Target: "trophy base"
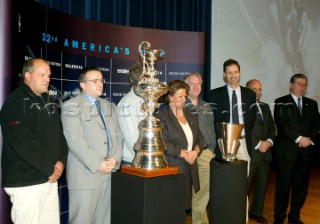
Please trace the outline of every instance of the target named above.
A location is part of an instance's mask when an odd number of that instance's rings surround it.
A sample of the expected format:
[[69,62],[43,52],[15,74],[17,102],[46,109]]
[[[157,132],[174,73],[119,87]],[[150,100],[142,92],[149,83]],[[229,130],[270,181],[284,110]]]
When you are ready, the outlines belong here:
[[226,163],[239,164],[244,163],[242,162],[246,162],[248,161],[237,159],[237,158],[230,160],[231,159],[226,159],[221,157],[217,158],[219,157],[215,157],[214,160],[215,160],[222,163]]
[[169,166],[165,168],[158,169],[152,170],[148,170],[140,168],[133,167],[128,165],[122,165],[121,168],[121,172],[138,176],[146,178],[161,176],[163,176],[177,174],[179,173],[179,171],[178,167],[173,166]]
[[222,160],[229,161],[227,162],[232,161],[237,161],[239,159],[235,158],[228,158],[222,157]]

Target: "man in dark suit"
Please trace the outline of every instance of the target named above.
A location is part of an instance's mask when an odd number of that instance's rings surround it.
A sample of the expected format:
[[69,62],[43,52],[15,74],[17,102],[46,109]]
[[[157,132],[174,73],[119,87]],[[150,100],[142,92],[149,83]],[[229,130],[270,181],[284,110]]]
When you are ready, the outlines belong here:
[[317,102],[304,96],[306,92],[308,80],[306,76],[302,74],[296,74],[291,77],[290,84],[290,94],[279,98],[275,100],[275,106],[274,115],[277,128],[277,137],[275,143],[274,157],[277,167],[277,173],[275,199],[274,212],[275,224],[282,224],[286,217],[286,213],[291,193],[290,210],[288,216],[289,223],[296,224],[304,224],[300,219],[300,211],[305,201],[308,190],[308,186],[314,147],[315,139],[319,132],[319,114]]
[[256,220],[259,223],[267,224],[268,222],[263,216],[264,203],[265,195],[270,168],[270,162],[272,158],[272,154],[270,149],[273,144],[275,137],[275,130],[274,121],[270,109],[268,105],[260,101],[262,90],[262,86],[260,80],[253,79],[247,82],[246,86],[255,92],[257,101],[256,105],[257,109],[256,121],[252,131],[251,138],[252,145],[251,156],[250,168],[248,180],[249,192],[252,190],[253,191],[252,196],[251,208],[250,209],[249,218]]
[[[243,124],[244,128],[241,135],[242,135],[240,140],[239,138],[240,146],[236,155],[236,159],[243,160],[250,162],[251,146],[251,132],[255,122],[256,112],[256,107],[252,107],[256,102],[255,93],[248,88],[240,86],[240,65],[235,59],[229,59],[223,63],[223,77],[226,85],[212,90],[209,94],[208,102],[211,103],[214,118],[216,138],[218,141],[221,136],[218,129],[217,124],[222,122],[239,124]],[[215,152],[216,158],[222,158],[221,150],[218,144],[216,144]],[[249,173],[249,164],[248,169],[247,173]]]
[[[242,134],[245,139],[240,139],[241,145],[238,151],[237,158],[249,161],[251,152],[251,131],[253,127],[255,120],[256,115],[256,111],[255,107],[251,107],[251,105],[255,105],[256,101],[255,93],[251,90],[245,87],[239,86],[240,78],[240,66],[238,62],[232,59],[226,60],[223,65],[223,75],[226,85],[215,89],[211,90],[208,101],[212,106],[214,114],[214,120],[215,124],[222,122],[233,123],[237,123],[244,124],[244,130]],[[232,96],[234,93],[237,100],[237,106],[232,106]],[[217,144],[215,152],[216,157],[221,157],[220,149]],[[216,137],[217,141],[220,137],[220,133],[217,129],[217,125],[215,125],[216,131]],[[237,118],[233,119],[231,115],[236,115]]]

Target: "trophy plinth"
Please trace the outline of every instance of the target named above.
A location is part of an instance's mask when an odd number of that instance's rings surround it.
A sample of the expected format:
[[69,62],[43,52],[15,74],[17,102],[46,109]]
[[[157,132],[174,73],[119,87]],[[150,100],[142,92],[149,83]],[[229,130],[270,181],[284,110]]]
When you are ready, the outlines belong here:
[[240,144],[239,140],[241,136],[242,131],[244,127],[244,125],[240,124],[222,123],[218,123],[217,125],[220,136],[218,140],[218,142],[223,160],[230,161],[235,161],[236,159],[236,155],[240,146]]
[[134,146],[135,153],[135,157],[132,163],[132,167],[140,169],[151,170],[166,168],[168,168],[168,164],[164,156],[164,152],[166,149],[162,139],[162,126],[161,121],[154,117],[153,113],[159,106],[157,101],[159,97],[167,92],[167,84],[163,82],[159,82],[155,68],[156,61],[160,60],[164,52],[161,50],[150,50],[150,42],[142,41],[139,46],[139,52],[142,59],[143,69],[142,77],[138,84],[134,89],[135,93],[143,98],[145,102],[142,105],[142,109],[146,111],[147,115],[139,124],[139,137]]

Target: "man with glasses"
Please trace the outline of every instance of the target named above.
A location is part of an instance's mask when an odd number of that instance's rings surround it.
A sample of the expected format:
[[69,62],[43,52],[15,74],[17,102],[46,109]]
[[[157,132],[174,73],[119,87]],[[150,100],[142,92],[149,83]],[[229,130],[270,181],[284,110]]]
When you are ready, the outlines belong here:
[[304,74],[296,74],[291,77],[290,84],[290,94],[279,98],[275,100],[274,116],[278,134],[275,143],[274,157],[277,167],[277,173],[275,199],[274,212],[275,224],[282,224],[286,217],[286,211],[288,206],[290,195],[290,210],[288,216],[288,220],[290,224],[304,224],[300,219],[300,211],[303,206],[307,196],[309,179],[311,168],[312,160],[314,156],[314,148],[315,140],[320,130],[318,106],[316,101],[303,96],[306,94],[308,79]]
[[110,224],[111,188],[111,172],[119,167],[122,156],[122,137],[118,122],[118,118],[115,105],[107,100],[100,98],[103,92],[104,80],[101,71],[97,68],[90,67],[81,71],[78,80],[83,93],[65,102],[62,108],[62,122],[69,149],[67,172],[67,176],[69,195],[69,223],[72,224]]

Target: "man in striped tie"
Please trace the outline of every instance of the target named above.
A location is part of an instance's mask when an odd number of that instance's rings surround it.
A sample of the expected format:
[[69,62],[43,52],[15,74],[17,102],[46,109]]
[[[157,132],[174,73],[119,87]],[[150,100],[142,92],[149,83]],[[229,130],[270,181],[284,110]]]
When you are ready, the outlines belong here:
[[314,145],[316,142],[316,138],[319,133],[320,127],[320,120],[317,102],[304,96],[306,92],[308,84],[307,76],[303,74],[294,74],[290,80],[290,93],[275,100],[274,118],[277,128],[277,137],[275,141],[274,154],[274,158],[277,168],[277,173],[274,212],[275,224],[282,224],[287,216],[286,213],[290,197],[290,209],[288,215],[288,220],[290,224],[303,224],[300,218],[300,211],[303,206],[307,196],[309,179],[311,169],[312,161],[314,157]]

